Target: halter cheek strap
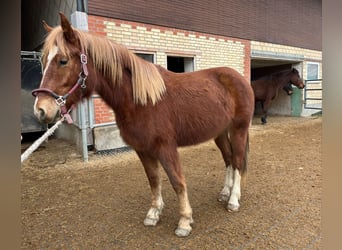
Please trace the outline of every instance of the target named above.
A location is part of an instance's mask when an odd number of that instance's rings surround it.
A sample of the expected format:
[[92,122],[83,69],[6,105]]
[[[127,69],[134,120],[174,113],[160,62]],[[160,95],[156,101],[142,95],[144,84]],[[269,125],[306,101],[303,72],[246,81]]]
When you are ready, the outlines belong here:
[[85,54],[82,49],[82,54],[81,52],[80,58],[82,69],[79,75],[79,77],[77,81],[71,89],[64,95],[59,95],[57,94],[53,91],[47,88],[39,88],[35,89],[32,91],[32,95],[36,97],[40,93],[44,92],[49,94],[53,97],[54,97],[56,102],[59,107],[60,105],[61,112],[61,116],[64,117],[69,124],[73,122],[69,113],[73,107],[73,106],[68,110],[67,111],[66,105],[66,101],[69,96],[79,87],[80,87],[85,90],[86,86],[85,82],[88,76],[87,62],[87,58],[86,54]]

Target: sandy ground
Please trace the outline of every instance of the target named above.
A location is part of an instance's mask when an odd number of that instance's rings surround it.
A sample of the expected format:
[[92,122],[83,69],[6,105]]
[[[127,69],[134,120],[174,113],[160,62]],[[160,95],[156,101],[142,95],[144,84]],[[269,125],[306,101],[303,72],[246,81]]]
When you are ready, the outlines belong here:
[[[150,189],[142,167],[134,151],[113,155],[97,155],[90,153],[89,162],[83,163],[81,155],[77,153],[74,145],[58,139],[51,139],[45,143],[22,164],[21,174],[22,210],[21,218],[22,230],[22,249],[322,249],[321,216],[322,181],[321,136],[322,118],[275,117],[270,116],[267,125],[260,125],[259,118],[254,119],[250,132],[250,142],[249,165],[247,179],[243,185],[240,212],[230,213],[225,208],[226,204],[216,201],[222,187],[225,171],[223,161],[218,150],[212,141],[179,150],[183,167],[187,180],[189,196],[195,222],[190,236],[186,238],[179,238],[173,234],[179,219],[177,198],[165,174],[163,172],[163,195],[165,206],[161,220],[156,227],[144,227],[143,220],[150,204]],[[29,145],[22,143],[22,150]]]

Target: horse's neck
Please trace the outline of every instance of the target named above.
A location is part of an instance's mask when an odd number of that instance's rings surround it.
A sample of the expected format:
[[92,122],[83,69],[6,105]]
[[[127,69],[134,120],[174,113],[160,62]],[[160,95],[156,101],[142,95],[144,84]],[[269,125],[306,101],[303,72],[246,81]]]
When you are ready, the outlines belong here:
[[272,81],[275,85],[279,87],[279,88],[282,87],[286,86],[290,80],[290,73],[289,75],[286,71],[286,73],[279,73],[272,75]]
[[109,107],[111,107],[116,115],[120,116],[120,112],[123,112],[122,106],[128,107],[133,105],[132,87],[130,71],[124,70],[123,76],[122,83],[113,83],[111,79],[106,78],[101,74],[97,71],[97,79],[95,85],[95,90]]

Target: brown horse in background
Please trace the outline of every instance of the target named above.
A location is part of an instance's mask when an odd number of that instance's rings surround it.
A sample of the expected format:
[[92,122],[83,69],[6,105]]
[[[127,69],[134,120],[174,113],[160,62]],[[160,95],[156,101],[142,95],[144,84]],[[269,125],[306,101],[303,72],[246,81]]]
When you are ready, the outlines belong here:
[[263,115],[261,118],[262,124],[267,124],[267,113],[272,101],[277,97],[280,89],[283,89],[288,95],[292,95],[292,84],[296,86],[302,90],[305,86],[301,78],[297,69],[294,68],[292,69],[285,70],[268,75],[251,82],[251,85],[253,89],[255,98],[255,102],[261,102],[262,109]]
[[158,161],[164,169],[178,197],[180,216],[178,227],[175,232],[177,236],[187,236],[191,233],[192,211],[188,197],[186,181],[181,167],[177,147],[197,144],[213,138],[221,152],[227,169],[223,188],[220,193],[219,200],[228,202],[227,209],[233,211],[239,210],[240,182],[247,166],[248,132],[254,110],[254,102],[253,91],[248,81],[236,71],[227,67],[213,68],[190,73],[174,73],[141,59],[125,48],[107,39],[73,28],[65,16],[61,14],[61,26],[52,28],[44,24],[49,33],[44,43],[42,60],[44,71],[40,87],[32,92],[36,96],[34,111],[39,120],[46,123],[52,123],[61,113],[65,114],[70,107],[84,98],[90,97],[92,93],[97,92],[115,113],[117,125],[124,141],[135,150],[143,165],[151,187],[152,201],[144,222],[145,226],[155,226],[159,220],[164,204],[161,192],[161,180]]

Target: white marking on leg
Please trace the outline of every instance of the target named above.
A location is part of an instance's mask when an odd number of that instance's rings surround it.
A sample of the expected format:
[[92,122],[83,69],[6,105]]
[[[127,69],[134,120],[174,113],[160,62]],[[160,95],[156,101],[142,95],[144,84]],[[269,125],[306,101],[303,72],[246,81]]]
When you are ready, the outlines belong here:
[[231,211],[238,211],[240,205],[239,204],[239,200],[241,196],[241,187],[240,189],[241,181],[241,176],[238,169],[235,169],[234,172],[234,178],[233,185],[227,208]]
[[156,191],[156,195],[152,195],[152,205],[147,214],[144,220],[144,225],[147,226],[155,226],[158,222],[160,219],[160,215],[162,214],[162,210],[164,206],[164,204],[161,193],[161,186],[160,184]]
[[161,204],[157,207],[151,207],[148,212],[144,220],[144,225],[147,226],[155,226],[158,222],[160,219],[160,215],[162,214],[162,210],[164,206],[164,203],[161,196],[159,199],[159,204]]
[[177,229],[175,230],[175,234],[180,237],[185,237],[189,235],[191,233],[192,229],[191,224],[194,222],[192,216],[192,209],[189,202],[188,197],[187,190],[185,187],[184,193],[179,195],[180,207],[180,213],[181,217],[179,221]]
[[218,200],[221,201],[228,201],[230,196],[231,190],[231,189],[233,186],[233,176],[234,174],[233,169],[231,165],[228,165],[226,169],[226,173],[225,177],[224,186],[221,192],[220,193]]

